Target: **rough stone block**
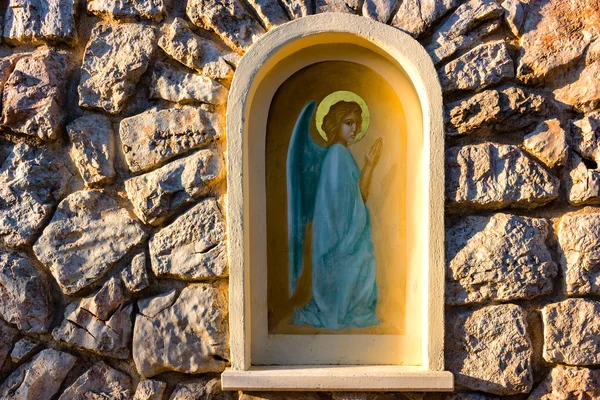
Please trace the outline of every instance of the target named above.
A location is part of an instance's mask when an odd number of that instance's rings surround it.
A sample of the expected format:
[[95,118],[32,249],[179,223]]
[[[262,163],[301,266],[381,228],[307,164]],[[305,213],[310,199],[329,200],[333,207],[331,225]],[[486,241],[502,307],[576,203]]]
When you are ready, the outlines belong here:
[[142,380],[138,384],[133,400],[163,400],[163,395],[167,387],[167,383],[165,382],[154,380]]
[[142,18],[160,22],[166,15],[165,4],[163,0],[130,0],[126,1],[114,0],[88,0],[87,4],[87,8],[89,12],[96,15],[101,18],[119,21],[130,21]]
[[50,223],[44,230],[34,247],[35,254],[50,270],[65,294],[71,295],[99,280],[112,268],[115,263],[126,255],[130,249],[140,244],[145,239],[145,235],[139,223],[130,217],[126,209],[119,207],[115,201],[103,192],[97,190],[87,191],[83,190],[71,194],[60,203]]
[[[19,340],[14,346],[10,355],[11,359],[13,363],[18,364],[27,359],[37,351],[41,347],[41,343],[26,337]],[[2,342],[6,343],[5,341]]]
[[129,292],[134,293],[141,291],[149,286],[149,281],[146,266],[146,257],[145,253],[141,252],[134,256],[128,267],[121,271],[121,278],[125,286]]
[[316,0],[315,5],[316,9],[315,14],[321,13],[332,12],[348,13],[353,14],[358,14],[361,9],[363,5],[364,0]]
[[595,399],[600,398],[600,371],[587,368],[575,368],[558,365],[553,368],[544,381],[539,384],[537,388],[533,390],[527,400],[563,400],[586,399]]
[[544,219],[522,217],[506,214],[494,214],[490,217],[480,216],[470,216],[462,219],[446,232],[448,267],[446,277],[446,304],[460,304],[479,303],[487,301],[503,301],[533,297],[550,293],[552,289],[552,280],[557,274],[557,266],[552,260],[550,252],[545,242],[549,231],[549,222]]
[[569,204],[576,206],[595,204],[600,204],[600,171],[597,164],[594,160],[584,159],[576,153],[571,153],[567,166],[567,174],[565,178],[565,185]]
[[[12,327],[3,320],[0,319],[0,366],[3,366],[8,357],[10,353],[18,333],[18,331]],[[18,343],[14,346],[17,347]]]
[[387,23],[397,9],[398,5],[398,0],[364,0],[362,8],[362,15],[383,23]]
[[133,339],[133,357],[137,370],[142,376],[151,377],[165,371],[175,371],[192,374],[224,371],[229,356],[226,289],[223,285],[218,287],[205,284],[194,284],[184,288],[175,302],[152,316],[138,314],[136,318]]
[[117,400],[127,400],[131,399],[131,392],[133,384],[130,376],[120,371],[110,367],[101,361],[96,363],[65,390],[58,400],[106,399]]
[[398,10],[392,20],[391,25],[400,29],[408,33],[414,37],[418,37],[424,33],[430,26],[450,10],[458,6],[462,2],[459,0],[403,0]]
[[123,304],[126,299],[121,281],[115,277],[113,277],[104,284],[100,290],[93,295],[82,298],[79,304],[79,307],[88,311],[102,321],[107,321],[117,308]]
[[564,80],[557,89],[553,92],[557,101],[570,105],[576,110],[580,112],[587,112],[595,110],[600,106],[600,54],[597,59],[586,63],[582,70],[576,69],[570,69],[566,75]]
[[313,8],[311,0],[282,0],[282,4],[283,4],[288,14],[292,19],[296,19],[304,17],[308,15],[313,14]]
[[560,121],[556,119],[552,119],[539,124],[533,132],[525,136],[523,144],[525,149],[549,167],[553,168],[566,165],[568,157],[568,151],[569,147],[567,141],[567,136],[565,131],[560,125]]
[[533,376],[531,360],[532,346],[527,334],[526,312],[519,306],[509,304],[486,307],[472,312],[456,310],[449,312],[446,317],[446,328],[445,351],[446,368],[454,374],[455,384],[461,387],[499,395],[510,395],[530,392],[533,382]]
[[526,157],[518,147],[510,145],[501,145],[490,143],[450,148],[446,153],[446,198],[450,206],[459,207],[468,207],[480,209],[497,209],[505,207],[535,207],[543,205],[558,197],[559,181],[555,176],[549,173],[538,163]]
[[278,1],[266,0],[248,0],[249,3],[253,8],[261,19],[264,25],[269,30],[275,27],[285,23],[289,21],[289,20],[284,11],[280,5]]

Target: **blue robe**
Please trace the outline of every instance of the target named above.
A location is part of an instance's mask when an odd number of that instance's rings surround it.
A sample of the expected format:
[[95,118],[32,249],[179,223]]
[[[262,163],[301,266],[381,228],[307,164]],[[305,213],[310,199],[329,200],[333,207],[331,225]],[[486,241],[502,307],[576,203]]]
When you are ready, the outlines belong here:
[[378,299],[378,292],[375,279],[376,268],[369,211],[362,198],[359,186],[361,174],[357,164],[349,150],[341,144],[333,144],[326,152],[320,171],[315,197],[312,240],[312,298],[306,306],[295,311],[291,322],[298,325],[305,324],[320,328],[341,329],[379,325],[380,321],[375,312]]

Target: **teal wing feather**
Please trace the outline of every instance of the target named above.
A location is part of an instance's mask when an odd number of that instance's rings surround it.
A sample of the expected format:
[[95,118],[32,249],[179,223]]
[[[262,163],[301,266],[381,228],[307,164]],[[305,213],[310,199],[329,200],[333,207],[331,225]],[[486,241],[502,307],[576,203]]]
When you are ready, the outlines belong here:
[[303,252],[305,236],[305,226],[313,220],[316,194],[321,168],[327,149],[315,143],[310,136],[310,121],[316,107],[316,101],[311,101],[304,107],[297,120],[292,134],[287,156],[287,183],[289,266],[290,270],[289,279],[290,295],[294,293],[298,279],[303,269]]

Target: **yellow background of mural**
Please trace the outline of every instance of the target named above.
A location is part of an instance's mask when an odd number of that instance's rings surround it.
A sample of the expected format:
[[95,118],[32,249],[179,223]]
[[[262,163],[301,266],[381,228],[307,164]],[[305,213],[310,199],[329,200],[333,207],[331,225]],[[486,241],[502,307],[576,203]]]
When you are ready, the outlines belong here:
[[[401,102],[392,88],[381,76],[367,66],[345,61],[329,61],[311,65],[295,73],[280,86],[271,103],[267,127],[266,152],[267,245],[269,334],[310,334],[319,333],[352,334],[404,334],[406,329],[406,182],[407,171],[406,158],[406,120]],[[365,138],[349,147],[359,167],[363,167],[365,154],[378,137],[383,139],[381,157],[373,175],[368,205],[370,211],[377,269],[376,276],[379,293],[379,300],[376,312],[382,321],[380,326],[335,331],[287,324],[294,307],[301,307],[310,299],[311,281],[310,268],[305,268],[300,278],[295,296],[290,299],[288,289],[287,203],[286,184],[286,159],[289,142],[296,119],[306,103],[313,99],[319,104],[328,94],[339,90],[346,90],[354,92],[365,100],[371,113],[371,122]],[[317,144],[324,146],[326,142],[318,135],[314,115],[311,121],[311,136]],[[305,254],[305,265],[310,266],[310,255],[308,250]]]

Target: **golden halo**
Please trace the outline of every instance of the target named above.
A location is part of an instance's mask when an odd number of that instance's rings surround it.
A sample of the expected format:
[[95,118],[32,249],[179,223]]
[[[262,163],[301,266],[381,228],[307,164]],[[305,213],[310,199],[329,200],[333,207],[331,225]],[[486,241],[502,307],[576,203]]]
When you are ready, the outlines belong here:
[[361,129],[352,143],[355,143],[362,139],[366,133],[370,123],[370,113],[366,103],[361,97],[354,93],[349,91],[336,91],[328,95],[322,100],[317,109],[316,116],[316,124],[319,134],[327,142],[327,135],[322,128],[323,120],[333,105],[341,101],[354,102],[360,106],[362,111],[362,122]]

